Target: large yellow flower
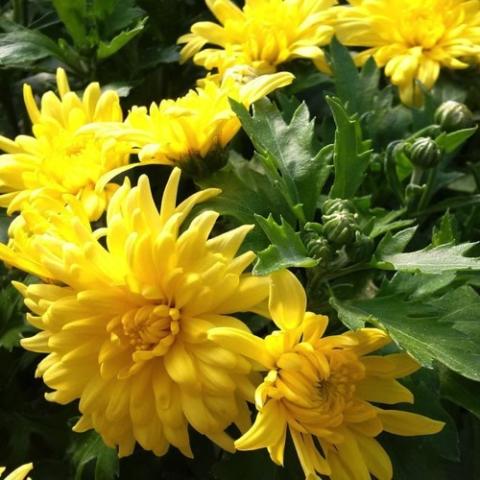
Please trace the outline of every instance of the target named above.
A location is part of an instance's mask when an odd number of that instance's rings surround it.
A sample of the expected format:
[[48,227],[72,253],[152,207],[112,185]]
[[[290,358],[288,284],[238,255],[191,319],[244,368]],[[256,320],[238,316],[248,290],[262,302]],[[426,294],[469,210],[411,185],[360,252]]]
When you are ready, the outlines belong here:
[[167,99],[158,104],[152,103],[149,110],[145,107],[134,107],[123,124],[108,124],[92,128],[99,136],[114,137],[133,145],[141,161],[151,161],[163,164],[178,165],[185,169],[190,168],[197,172],[209,167],[204,160],[207,155],[214,156],[229,143],[240,128],[240,121],[230,107],[229,97],[247,106],[276,89],[292,83],[293,75],[285,72],[257,77],[252,77],[248,69],[238,68],[229,71],[220,85],[208,78],[204,79],[201,86],[191,90],[184,96],[174,100]]
[[271,317],[280,329],[263,340],[247,332],[225,328],[212,329],[208,336],[223,347],[253,359],[269,371],[256,391],[256,405],[259,412],[251,429],[234,443],[239,450],[267,448],[273,461],[282,465],[287,428],[292,438],[307,480],[319,479],[319,475],[329,476],[334,480],[370,479],[370,473],[380,480],[392,479],[392,467],[388,455],[375,438],[383,431],[401,435],[421,435],[437,433],[444,424],[414,413],[380,408],[372,403],[391,404],[414,401],[411,392],[395,379],[405,376],[420,368],[405,352],[381,356],[368,354],[389,343],[390,339],[383,331],[370,328],[322,338],[328,322],[327,317],[306,312],[306,298],[302,285],[287,271],[273,274],[269,306]]
[[[30,480],[30,477],[27,477],[28,473],[33,469],[33,465],[34,464],[30,463],[21,466],[17,468],[8,475],[7,476],[2,479],[4,480]],[[0,467],[0,478],[6,469],[5,467]]]
[[338,7],[338,15],[337,36],[342,43],[349,46],[370,47],[356,56],[357,64],[362,64],[372,55],[379,67],[385,67],[385,73],[399,89],[402,102],[411,105],[422,103],[422,95],[417,80],[429,90],[435,84],[441,68],[458,69],[467,68],[472,62],[478,63],[480,52],[480,0],[349,0],[350,6]]
[[209,239],[218,216],[214,211],[205,211],[194,217],[188,225],[185,221],[195,205],[217,194],[217,188],[199,191],[176,206],[180,169],[174,169],[165,189],[160,209],[156,208],[146,175],[140,178],[138,186],[131,188],[127,182],[112,196],[107,212],[107,227],[94,233],[80,221],[72,223],[77,239],[67,240],[47,231],[36,242],[39,260],[52,275],[57,283],[26,285],[16,283],[29,309],[28,321],[40,330],[38,334],[21,342],[26,349],[48,354],[38,365],[37,373],[53,391],[46,395],[48,400],[64,404],[78,399],[82,416],[74,428],[78,432],[94,428],[109,446],[118,446],[120,456],[131,454],[136,443],[158,455],[164,454],[171,444],[190,457],[188,424],[225,449],[233,450],[233,441],[224,431],[233,422],[244,432],[249,426],[249,411],[246,400],[253,398],[256,380],[249,361],[207,340],[207,331],[214,326],[225,326],[247,332],[248,328],[231,313],[260,309],[268,294],[268,281],[243,272],[255,257],[251,251],[235,256],[250,226],[243,226]]
[[96,183],[103,174],[129,162],[129,153],[122,144],[113,140],[96,138],[92,135],[78,135],[81,126],[97,122],[123,121],[118,95],[113,91],[108,91],[102,94],[98,83],[93,83],[88,86],[82,98],[70,91],[67,78],[63,69],[57,69],[58,98],[51,90],[42,96],[40,109],[38,108],[29,85],[24,85],[24,100],[32,123],[33,136],[21,135],[16,137],[14,141],[0,136],[0,148],[8,153],[0,156],[0,202],[0,206],[8,208],[9,213],[22,209],[31,193],[46,192],[52,196],[61,196],[64,192],[78,196],[88,212],[90,218],[94,220],[100,216],[116,186],[110,183],[103,191],[95,190]]
[[[211,22],[199,22],[192,25],[191,32],[180,37],[179,42],[186,44],[181,51],[182,60],[185,61],[193,56],[196,64],[204,66],[208,70],[216,69],[221,77],[230,66],[246,64],[250,65],[262,74],[276,71],[278,65],[296,58],[310,58],[320,67],[325,67],[324,52],[320,47],[328,44],[333,34],[332,21],[332,6],[336,4],[336,0],[246,0],[243,10],[239,8],[230,0],[206,0],[207,5],[222,25]],[[205,45],[214,45],[219,47],[203,49]]]

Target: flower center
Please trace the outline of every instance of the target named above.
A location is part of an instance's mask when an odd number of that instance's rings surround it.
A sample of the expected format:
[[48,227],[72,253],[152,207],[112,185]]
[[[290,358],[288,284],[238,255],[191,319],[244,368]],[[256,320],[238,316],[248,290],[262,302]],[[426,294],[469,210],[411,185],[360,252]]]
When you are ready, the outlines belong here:
[[409,47],[414,47],[419,46],[428,49],[433,48],[441,39],[445,32],[445,25],[443,16],[441,12],[436,11],[434,7],[428,2],[426,6],[414,7],[409,9],[406,13],[403,25],[403,35]]
[[280,398],[284,406],[289,413],[294,425],[299,424],[309,432],[324,428],[332,427],[342,422],[344,410],[350,405],[354,397],[356,386],[365,376],[364,366],[360,363],[357,356],[352,352],[341,350],[332,350],[325,352],[317,351],[306,354],[298,352],[296,360],[292,358],[292,353],[288,353],[290,367],[287,362],[283,362],[284,368],[280,368],[272,379],[267,395],[273,398]]
[[167,305],[144,305],[138,309],[129,312],[123,316],[122,320],[123,332],[126,339],[131,346],[137,351],[148,351],[152,352],[154,356],[164,355],[173,343],[180,330],[180,311]]

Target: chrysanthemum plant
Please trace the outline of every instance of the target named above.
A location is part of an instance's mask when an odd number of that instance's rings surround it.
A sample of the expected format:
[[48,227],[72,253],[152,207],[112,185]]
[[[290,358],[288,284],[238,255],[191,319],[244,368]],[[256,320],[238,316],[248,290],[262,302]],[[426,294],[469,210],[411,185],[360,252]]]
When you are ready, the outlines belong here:
[[[114,82],[102,92],[98,83],[90,83],[82,95],[72,92],[64,69],[57,70],[57,92],[46,92],[38,103],[30,86],[23,89],[32,129],[0,138],[0,201],[6,212],[2,219],[0,315],[0,433],[5,441],[0,450],[0,475],[7,467],[8,479],[63,479],[268,480],[475,479],[480,474],[475,456],[480,446],[480,314],[479,277],[480,169],[476,123],[479,103],[471,87],[472,70],[462,70],[478,62],[479,1],[391,2],[399,22],[380,22],[388,2],[357,1],[341,6],[330,0],[247,0],[241,7],[228,0],[206,1],[217,22],[199,21],[181,38],[183,64],[192,61],[205,68],[177,98],[153,98],[139,88],[124,112]],[[60,41],[56,57],[79,81],[103,71],[102,62],[139,35],[149,23],[133,0],[104,3],[86,2],[78,12],[66,2],[53,2],[74,46]],[[160,18],[157,8],[147,1],[138,3],[154,18]],[[146,66],[130,74],[140,86]],[[106,14],[116,27],[108,31]]]

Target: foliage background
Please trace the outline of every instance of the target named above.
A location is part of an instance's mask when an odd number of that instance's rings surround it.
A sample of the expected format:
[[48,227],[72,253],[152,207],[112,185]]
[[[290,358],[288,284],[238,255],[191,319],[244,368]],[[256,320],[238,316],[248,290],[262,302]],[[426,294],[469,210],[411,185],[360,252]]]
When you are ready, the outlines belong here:
[[[373,154],[360,173],[355,206],[365,212],[365,223],[375,210],[378,239],[387,234],[376,248],[376,270],[340,265],[319,284],[307,271],[304,280],[310,290],[313,309],[326,313],[352,327],[360,326],[367,317],[399,332],[397,340],[405,346],[407,333],[417,339],[417,352],[433,369],[425,369],[408,380],[417,400],[416,411],[448,422],[445,431],[434,438],[400,439],[384,434],[381,441],[391,455],[395,466],[395,479],[480,479],[480,421],[479,352],[478,345],[464,351],[464,334],[480,340],[478,274],[463,270],[473,266],[472,260],[457,274],[439,264],[437,271],[416,272],[418,264],[429,263],[418,251],[429,245],[436,247],[480,240],[480,165],[478,161],[479,136],[475,134],[461,150],[453,148],[449,161],[455,160],[455,167],[444,170],[430,203],[397,217],[386,215],[399,205],[383,178],[382,159],[389,142],[405,137],[433,123],[433,110],[445,99],[464,101],[475,111],[480,107],[478,71],[444,75],[423,110],[410,111],[396,102],[393,90],[385,84],[372,64],[359,75],[340,46],[334,43],[330,49],[336,80],[317,72],[311,65],[300,61],[288,66],[298,78],[287,91],[275,96],[282,113],[270,104],[260,105],[256,112],[258,122],[265,127],[264,115],[275,119],[293,137],[310,139],[295,146],[295,155],[312,156],[306,145],[314,134],[315,151],[334,142],[335,124],[344,126],[348,155],[356,162],[369,147],[358,137],[352,147],[351,120],[343,109],[331,103],[334,119],[324,94],[337,95],[362,126],[364,138],[372,139]],[[0,132],[9,137],[28,132],[30,127],[21,96],[23,82],[30,83],[38,95],[55,87],[54,71],[60,65],[68,70],[73,89],[81,89],[94,80],[121,93],[124,109],[184,94],[204,72],[190,63],[179,65],[176,39],[196,21],[211,17],[200,0],[14,0],[0,2]],[[44,401],[44,383],[33,379],[38,356],[19,348],[19,335],[29,335],[21,300],[9,284],[12,279],[23,278],[20,273],[1,268],[0,284],[0,464],[11,468],[32,460],[35,465],[33,479],[90,479],[241,480],[248,478],[271,480],[303,478],[291,445],[287,449],[286,469],[273,466],[265,451],[227,455],[192,431],[192,442],[195,460],[186,459],[173,449],[162,459],[140,450],[119,462],[114,451],[104,446],[96,433],[75,434],[70,430],[77,414],[76,405],[61,406]],[[296,222],[288,208],[273,212],[274,218],[260,220],[252,214],[266,216],[272,211],[264,205],[278,205],[268,185],[255,184],[260,194],[254,204],[244,178],[255,179],[255,171],[233,157],[228,168],[203,181],[203,185],[220,185],[232,194],[215,206],[229,215],[233,206],[247,205],[243,218],[229,218],[226,222],[255,221],[261,227],[248,244],[258,252],[272,243],[277,250],[265,252],[256,268],[265,273],[279,256],[293,261],[283,247],[297,241]],[[235,139],[235,149],[249,159],[255,146],[259,152],[271,132],[257,128],[248,114],[237,106],[245,132]],[[335,189],[349,189],[352,164],[346,165],[343,180],[336,165]],[[307,110],[300,110],[298,125],[293,124],[293,113],[301,101],[305,101],[311,116],[318,118],[314,126],[309,123]],[[392,255],[400,254],[407,247],[418,256],[404,258],[391,269]],[[454,255],[449,249],[446,260],[461,265],[465,248]],[[374,300],[362,300],[362,294],[374,284],[379,289]],[[1,214],[1,241],[5,241],[9,218]],[[421,319],[406,332],[401,318]],[[265,332],[265,324],[249,318],[257,332]],[[325,159],[331,170],[331,150],[322,150]],[[421,225],[416,232],[407,228],[417,219]],[[463,320],[462,326],[452,324],[455,315]],[[303,230],[299,254],[307,241]],[[393,276],[383,270],[403,270]],[[333,323],[333,331],[342,327],[338,320]],[[421,276],[434,273],[434,278]]]

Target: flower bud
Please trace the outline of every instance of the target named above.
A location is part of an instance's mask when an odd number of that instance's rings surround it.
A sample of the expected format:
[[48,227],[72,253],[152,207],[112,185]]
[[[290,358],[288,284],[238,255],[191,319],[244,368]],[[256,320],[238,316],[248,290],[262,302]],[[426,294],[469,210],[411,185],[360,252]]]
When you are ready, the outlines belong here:
[[355,233],[358,229],[357,219],[357,215],[346,210],[341,210],[330,214],[324,214],[322,218],[324,223],[324,234],[329,241],[337,245],[347,245],[351,243],[355,240]]
[[355,213],[355,208],[353,204],[350,200],[346,199],[336,198],[326,200],[323,204],[322,209],[324,215],[329,215],[336,212],[344,211],[352,213]]
[[335,251],[332,247],[328,240],[316,231],[306,231],[304,234],[303,239],[309,256],[319,261],[319,265],[325,266],[333,259],[335,255]]
[[435,112],[435,122],[441,126],[444,131],[449,132],[469,128],[474,126],[473,114],[465,104],[450,100],[441,104]]
[[405,152],[414,165],[427,169],[431,168],[437,165],[441,159],[442,155],[441,149],[434,140],[428,137],[419,137],[411,144],[406,146]]
[[355,239],[352,244],[347,246],[346,251],[350,261],[354,263],[365,261],[370,259],[373,253],[375,244],[373,240],[370,237],[358,231],[355,234]]

